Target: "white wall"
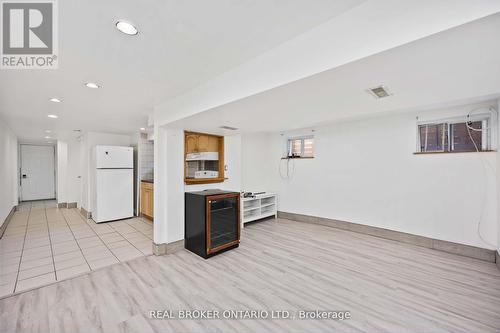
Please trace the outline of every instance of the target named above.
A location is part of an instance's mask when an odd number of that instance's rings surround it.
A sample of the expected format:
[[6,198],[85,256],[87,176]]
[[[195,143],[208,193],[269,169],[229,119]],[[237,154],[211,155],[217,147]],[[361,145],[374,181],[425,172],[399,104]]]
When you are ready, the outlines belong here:
[[246,192],[253,192],[268,191],[272,179],[271,170],[263,171],[275,165],[271,162],[275,159],[268,146],[271,140],[276,136],[264,133],[242,134],[241,145],[242,182],[242,190]]
[[[465,115],[471,106],[431,112],[409,113],[345,122],[317,128],[315,134],[315,159],[291,160],[294,167],[293,176],[288,180],[283,180],[278,171],[279,165],[287,161],[282,159],[285,139],[278,133],[259,138],[246,136],[243,141],[244,160],[243,167],[243,183],[246,188],[262,189],[263,182],[257,175],[270,175],[269,185],[264,189],[277,191],[279,195],[279,210],[341,220],[384,228],[465,244],[487,248],[493,248],[480,239],[477,232],[478,221],[481,215],[484,198],[485,204],[482,220],[481,233],[489,243],[497,244],[497,222],[496,153],[477,153],[414,155],[416,148],[416,118],[438,119],[452,115]],[[257,158],[259,139],[262,152],[267,150],[262,156],[273,156],[266,161]],[[492,166],[495,171],[485,173],[481,158]],[[247,142],[254,146],[246,147]]]
[[56,146],[56,153],[57,159],[56,164],[57,178],[56,176],[57,194],[57,203],[67,203],[67,192],[68,186],[67,182],[68,158],[68,145],[66,142],[58,140]]
[[57,203],[77,203],[78,207],[80,204],[80,198],[81,190],[80,185],[82,165],[81,164],[81,144],[78,138],[68,138],[66,141],[58,140],[56,145],[57,153],[57,176],[56,180],[57,188]]
[[140,132],[134,132],[130,137],[130,145],[133,149],[133,163],[134,167],[133,174],[133,189],[134,215],[138,216],[140,211],[139,204],[139,196],[140,188],[139,171],[141,166],[139,157],[141,134]]
[[80,160],[81,156],[81,142],[76,138],[68,140],[67,145],[68,145],[67,164],[67,197],[66,199],[68,203],[76,203],[80,206],[81,200],[81,187],[82,165]]
[[92,185],[93,173],[91,169],[91,163],[92,149],[97,145],[107,145],[126,146],[130,146],[132,142],[132,136],[126,135],[92,132],[88,132],[82,136],[80,143],[80,162],[82,166],[81,191],[81,206],[89,212],[92,212]]
[[[500,256],[500,167],[497,167],[497,249]],[[497,166],[500,166],[500,148],[497,154]],[[497,110],[500,111],[500,99],[498,99],[497,102]],[[497,147],[500,147],[500,135],[497,136],[498,142]],[[498,120],[498,127],[500,130],[500,116]]]
[[2,119],[0,119],[0,199],[0,225],[2,225],[13,207],[18,204],[18,144],[17,137]]

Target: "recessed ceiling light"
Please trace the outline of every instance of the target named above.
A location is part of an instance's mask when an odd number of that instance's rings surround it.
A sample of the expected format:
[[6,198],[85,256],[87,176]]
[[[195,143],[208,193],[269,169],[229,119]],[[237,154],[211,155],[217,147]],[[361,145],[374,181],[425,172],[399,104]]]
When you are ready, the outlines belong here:
[[57,98],[51,98],[49,101],[56,103],[61,103],[61,100]]
[[129,35],[136,35],[138,34],[138,30],[135,26],[128,22],[121,20],[120,20],[116,22],[116,28],[123,33]]
[[57,115],[51,114],[46,115],[50,118],[55,119],[59,118],[58,117]]
[[52,137],[48,136],[45,136],[45,139],[50,139]]
[[101,87],[97,84],[92,82],[88,82],[84,84],[86,85],[85,86],[92,89],[97,89]]
[[45,133],[51,133],[51,130],[45,130]]
[[146,129],[143,127],[140,128],[141,131],[145,131]]

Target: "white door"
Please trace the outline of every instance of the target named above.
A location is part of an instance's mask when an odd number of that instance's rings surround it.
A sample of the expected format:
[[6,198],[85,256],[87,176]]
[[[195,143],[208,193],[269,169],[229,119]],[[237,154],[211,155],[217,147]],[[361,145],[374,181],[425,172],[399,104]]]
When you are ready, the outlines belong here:
[[34,200],[55,199],[55,152],[53,146],[25,145],[24,144],[20,146],[21,154],[21,168],[20,172],[21,186],[21,200],[24,201]]

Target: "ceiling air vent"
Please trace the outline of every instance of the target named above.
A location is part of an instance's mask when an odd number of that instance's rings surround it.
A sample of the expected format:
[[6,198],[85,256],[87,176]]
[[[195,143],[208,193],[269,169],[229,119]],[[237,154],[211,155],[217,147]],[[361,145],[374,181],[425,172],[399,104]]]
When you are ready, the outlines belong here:
[[238,130],[238,128],[227,126],[220,126],[221,129],[224,129],[233,131]]
[[385,86],[382,85],[380,86],[368,89],[368,92],[376,98],[378,99],[390,96],[391,94]]

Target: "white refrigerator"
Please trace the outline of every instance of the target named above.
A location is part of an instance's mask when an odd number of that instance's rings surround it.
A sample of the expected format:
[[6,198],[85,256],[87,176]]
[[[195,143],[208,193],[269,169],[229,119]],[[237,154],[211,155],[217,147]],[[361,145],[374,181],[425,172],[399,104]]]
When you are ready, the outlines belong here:
[[133,217],[133,180],[134,176],[133,155],[133,147],[111,146],[103,146],[99,145],[94,148],[94,164],[95,168],[93,197],[93,205],[92,218],[97,223]]

